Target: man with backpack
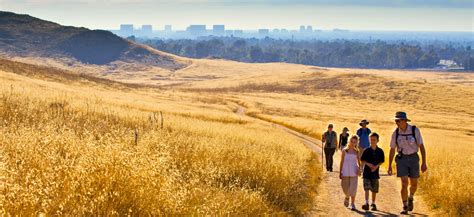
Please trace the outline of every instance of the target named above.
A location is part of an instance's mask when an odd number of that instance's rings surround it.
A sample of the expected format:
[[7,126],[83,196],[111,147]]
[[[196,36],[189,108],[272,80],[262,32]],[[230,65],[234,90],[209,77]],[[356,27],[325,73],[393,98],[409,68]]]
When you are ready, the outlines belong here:
[[328,131],[324,132],[322,136],[322,141],[324,149],[324,153],[326,158],[326,167],[327,171],[332,172],[333,170],[333,156],[336,150],[338,144],[337,139],[337,134],[333,129],[333,124],[329,124],[328,127]]
[[[392,135],[390,147],[388,175],[392,175],[392,162],[394,157],[396,158],[397,177],[401,178],[402,185],[401,194],[403,205],[403,209],[400,214],[407,214],[414,209],[414,195],[417,189],[417,184],[420,173],[418,150],[420,150],[422,158],[421,171],[424,172],[427,170],[426,159],[426,153],[422,137],[420,131],[417,127],[408,124],[409,120],[405,112],[397,112],[394,119],[397,125],[397,127]],[[395,149],[398,153],[396,157],[395,156]],[[408,196],[408,186],[410,185],[409,191],[410,191]]]

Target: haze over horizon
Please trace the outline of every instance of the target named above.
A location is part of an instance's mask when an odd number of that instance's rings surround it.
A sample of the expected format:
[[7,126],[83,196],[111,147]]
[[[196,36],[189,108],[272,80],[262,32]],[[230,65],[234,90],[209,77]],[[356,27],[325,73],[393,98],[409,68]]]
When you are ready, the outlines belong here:
[[330,29],[339,28],[353,30],[397,31],[452,31],[473,32],[473,2],[469,0],[438,0],[432,1],[416,0],[412,1],[404,0],[385,1],[367,0],[356,1],[348,0],[334,0],[329,3],[321,0],[298,0],[289,2],[280,0],[259,0],[255,1],[241,0],[234,1],[226,0],[160,0],[156,1],[148,0],[74,0],[70,1],[50,0],[0,0],[0,10],[9,11],[33,16],[66,25],[79,26],[94,29],[118,29],[120,24],[130,23],[139,26],[146,24],[152,24],[155,30],[160,29],[167,24],[173,25],[173,29],[184,29],[191,24],[225,24],[227,29],[240,29],[279,28],[296,29],[301,25],[312,25],[314,29]]

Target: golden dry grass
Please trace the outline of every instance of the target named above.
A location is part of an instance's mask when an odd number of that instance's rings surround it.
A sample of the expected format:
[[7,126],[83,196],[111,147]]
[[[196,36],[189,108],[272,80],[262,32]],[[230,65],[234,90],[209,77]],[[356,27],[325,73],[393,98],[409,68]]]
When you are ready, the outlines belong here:
[[[307,170],[314,166],[314,159],[302,145],[280,133],[262,127],[250,120],[234,116],[231,112],[236,110],[235,103],[245,106],[249,115],[284,125],[317,138],[325,129],[329,122],[334,123],[338,132],[346,125],[354,133],[361,119],[370,119],[370,129],[381,134],[381,146],[388,152],[389,137],[396,126],[390,119],[397,110],[407,111],[414,124],[421,129],[427,149],[429,171],[421,178],[420,191],[431,208],[455,215],[469,215],[473,213],[473,194],[474,136],[474,106],[474,75],[457,73],[416,72],[388,70],[331,69],[289,64],[249,64],[218,60],[193,60],[189,67],[173,72],[161,73],[159,79],[151,79],[147,76],[128,74],[124,77],[92,70],[90,74],[120,81],[152,85],[161,85],[162,89],[134,89],[125,85],[100,87],[100,92],[95,84],[73,82],[76,86],[64,85],[65,81],[55,82],[41,77],[29,79],[10,74],[0,73],[3,91],[8,93],[10,83],[15,83],[16,95],[22,87],[29,88],[30,92],[20,94],[17,98],[23,102],[25,97],[43,106],[67,98],[68,108],[79,113],[89,111],[87,105],[93,105],[95,113],[88,119],[97,120],[96,113],[116,118],[121,134],[113,134],[113,139],[126,138],[84,155],[93,158],[96,152],[127,153],[119,159],[141,161],[136,153],[162,153],[153,148],[157,141],[170,149],[163,149],[173,163],[189,157],[187,168],[196,168],[199,164],[198,175],[180,167],[177,177],[164,172],[164,179],[177,180],[183,179],[183,171],[187,171],[193,181],[165,187],[170,195],[183,195],[177,189],[185,189],[186,196],[167,200],[169,205],[177,203],[182,205],[170,209],[160,208],[156,213],[179,214],[238,214],[287,212],[296,213],[306,209],[307,205],[297,206],[301,202],[308,205],[310,196],[305,189],[296,192],[306,200],[294,199],[287,190],[272,189],[284,182],[314,185],[307,177],[318,177],[317,170]],[[271,193],[262,192],[242,181],[230,190],[227,183],[208,179],[216,170],[228,174],[238,174],[238,180],[269,180],[260,183],[271,182]],[[164,130],[151,129],[148,119],[150,112],[164,111],[168,123]],[[156,168],[164,165],[146,165],[142,161],[143,167],[139,172],[123,169],[139,178],[151,177],[144,171],[151,167]],[[130,149],[135,125],[139,126],[139,133],[145,135],[136,147]],[[181,153],[171,147],[181,147],[176,140],[183,140],[197,148]],[[88,150],[89,145],[98,143],[92,138],[74,146]],[[88,161],[106,167],[99,163],[112,155],[104,155]],[[155,186],[143,187],[142,193],[130,192],[140,198]],[[223,164],[238,161],[236,172]],[[241,150],[253,150],[263,153],[257,155],[243,154]],[[261,162],[258,167],[251,163],[252,173],[244,169],[250,162]],[[66,120],[44,119],[52,125]],[[239,158],[222,158],[222,152]],[[89,211],[74,211],[85,213],[95,213],[103,207]],[[212,198],[199,203],[197,198]],[[150,202],[141,207],[151,207],[155,205]],[[93,122],[92,129],[103,130],[94,126],[99,122]],[[290,150],[292,157],[282,156]],[[136,181],[134,187],[142,185],[142,181]],[[50,108],[36,112],[49,113]],[[208,156],[207,160],[202,160],[199,155]],[[133,123],[133,127],[126,127],[125,123]],[[283,179],[272,178],[286,174]],[[276,199],[267,195],[279,195]],[[121,182],[113,186],[126,185]],[[308,174],[304,180],[301,174]],[[46,94],[37,93],[47,90]],[[133,199],[144,203],[142,199]]]
[[[232,113],[232,106],[225,101],[195,94],[153,89],[135,89],[93,80],[81,79],[71,81],[68,76],[51,82],[47,74],[29,74],[29,77],[2,71],[0,75],[0,114],[1,118],[0,129],[0,177],[3,195],[0,199],[0,211],[5,214],[46,215],[109,215],[113,214],[152,215],[225,215],[302,214],[311,208],[319,175],[316,157],[303,145],[292,137],[281,133],[278,129],[269,129]],[[161,128],[160,117],[152,114],[159,111],[164,112],[164,127]],[[28,66],[16,65],[24,70],[29,70]]]
[[395,125],[391,119],[396,111],[402,110],[407,112],[415,124],[421,129],[427,149],[429,172],[421,177],[420,191],[432,209],[457,215],[468,215],[474,213],[474,186],[471,182],[474,178],[472,171],[474,167],[474,125],[472,121],[474,117],[474,75],[463,73],[414,72],[406,71],[337,69],[324,70],[301,66],[295,66],[294,70],[283,69],[266,75],[269,79],[261,79],[258,72],[247,73],[242,80],[229,78],[222,81],[206,81],[182,87],[189,91],[199,91],[203,93],[224,95],[248,108],[249,115],[286,126],[312,136],[319,138],[328,123],[334,123],[339,133],[345,125],[355,132],[361,119],[370,119],[370,129],[381,134],[381,145],[388,153],[388,145]]

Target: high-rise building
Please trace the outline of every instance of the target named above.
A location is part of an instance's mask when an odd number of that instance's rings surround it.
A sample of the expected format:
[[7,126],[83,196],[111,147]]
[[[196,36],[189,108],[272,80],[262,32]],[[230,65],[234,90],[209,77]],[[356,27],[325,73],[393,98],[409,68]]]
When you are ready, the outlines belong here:
[[141,35],[144,36],[148,36],[148,37],[152,36],[153,32],[153,30],[152,25],[142,25],[141,31]]
[[299,32],[301,33],[305,33],[306,32],[306,28],[303,24],[301,27],[300,25],[300,29]]
[[220,35],[224,35],[225,33],[225,25],[213,25],[213,30],[212,32],[214,33],[211,33],[218,36]]
[[190,25],[186,30],[187,33],[193,36],[202,36],[206,34],[206,25]]
[[165,25],[165,30],[164,28],[165,32],[171,32],[172,30],[172,25]]
[[269,34],[269,29],[259,29],[258,32],[259,35],[263,37],[266,36],[270,35]]
[[132,24],[121,24],[120,27],[120,31],[119,35],[122,35],[120,36],[126,37],[130,36],[134,34],[134,28]]
[[309,25],[306,27],[306,31],[309,33],[312,33],[313,31],[313,29],[311,25]]

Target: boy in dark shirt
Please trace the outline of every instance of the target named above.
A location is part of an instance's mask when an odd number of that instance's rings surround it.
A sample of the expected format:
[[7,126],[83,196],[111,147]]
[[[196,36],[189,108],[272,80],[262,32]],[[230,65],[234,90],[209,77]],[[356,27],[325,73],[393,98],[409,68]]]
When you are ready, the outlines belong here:
[[363,184],[364,186],[366,203],[361,207],[365,210],[369,210],[369,191],[372,192],[372,199],[371,210],[376,211],[377,209],[375,203],[376,195],[379,189],[379,167],[384,161],[384,153],[382,149],[377,146],[379,139],[379,135],[376,133],[372,133],[370,136],[370,148],[365,149],[361,157],[361,163],[365,164],[363,174]]

